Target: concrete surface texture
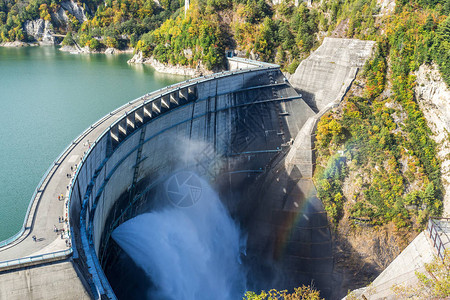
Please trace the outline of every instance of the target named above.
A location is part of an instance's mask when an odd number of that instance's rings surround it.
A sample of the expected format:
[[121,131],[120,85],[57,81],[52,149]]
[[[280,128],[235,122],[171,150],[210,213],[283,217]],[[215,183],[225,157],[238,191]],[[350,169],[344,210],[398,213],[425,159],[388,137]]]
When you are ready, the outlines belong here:
[[228,69],[230,70],[249,69],[259,67],[267,67],[274,66],[271,64],[262,62],[248,59],[239,57],[230,57],[228,58],[227,59],[228,65]]
[[292,85],[300,92],[307,103],[317,112],[321,110],[328,104],[334,101],[336,97],[339,93],[345,93],[348,86],[345,82],[353,79],[358,68],[361,68],[366,60],[371,55],[375,42],[371,41],[365,41],[354,39],[327,38],[324,39],[323,44],[306,59],[302,61],[294,74],[289,79]]
[[[431,234],[429,234],[431,243],[433,244],[436,250],[441,257],[445,256],[445,251],[450,249],[450,218],[443,218],[441,219],[435,219],[429,220],[427,231],[431,231]],[[434,231],[430,230],[430,224],[433,224]]]
[[[314,284],[315,288],[320,290],[321,296],[330,299],[332,295],[332,289],[331,285],[333,265],[332,242],[326,214],[321,201],[317,197],[315,188],[311,179],[303,178],[297,166],[286,168],[282,161],[272,168],[261,184],[255,185],[254,191],[259,205],[253,203],[252,221],[249,227],[249,236],[247,244],[248,249],[257,249],[257,254],[248,252],[249,259],[257,261],[254,268],[259,271],[261,286],[256,287],[263,289],[269,286],[279,289],[292,289],[299,286]],[[265,277],[271,267],[277,270],[272,277]],[[273,260],[265,259],[272,256]]]
[[[356,296],[359,299],[379,300],[380,299],[402,299],[406,297],[416,299],[420,297],[415,290],[418,286],[419,281],[416,274],[418,272],[429,275],[425,268],[425,264],[431,263],[435,259],[440,260],[445,254],[445,250],[450,249],[450,219],[446,218],[439,218],[435,219],[430,219],[427,225],[427,229],[418,235],[401,253],[369,286],[361,288],[352,292],[352,296]],[[404,289],[403,295],[397,292],[397,294],[393,288],[398,286]],[[351,298],[347,296],[343,300]],[[405,296],[405,292],[410,294]]]
[[[28,217],[27,226],[23,234],[15,241],[4,247],[0,248],[0,299],[90,299],[81,282],[70,262],[39,267],[29,267],[15,272],[10,270],[9,265],[25,257],[34,257],[71,249],[66,245],[67,233],[70,227],[64,222],[59,222],[59,217],[67,218],[67,211],[66,206],[68,194],[67,186],[70,185],[71,179],[67,177],[68,172],[73,176],[75,169],[75,165],[80,163],[80,159],[89,146],[88,141],[92,141],[126,110],[134,105],[118,111],[103,122],[89,129],[75,142],[52,168],[40,189],[43,190],[33,199],[32,208]],[[65,229],[64,239],[61,239],[60,234],[54,231],[54,225],[58,230]],[[63,193],[64,199],[57,200]],[[15,268],[20,268],[22,264],[18,263]],[[49,259],[35,263],[41,264]],[[32,236],[36,236],[36,241],[33,240]]]
[[30,267],[0,274],[0,300],[21,299],[40,299],[44,300],[57,299],[78,300],[91,299],[89,295],[80,281],[71,261],[64,261],[38,266],[40,267]]
[[314,165],[314,160],[313,153],[312,149],[314,148],[313,135],[314,137],[314,126],[317,121],[317,119],[313,117],[310,117],[296,136],[292,146],[285,160],[286,169],[291,171],[294,166],[297,166],[303,178],[307,178],[311,179],[313,175]]

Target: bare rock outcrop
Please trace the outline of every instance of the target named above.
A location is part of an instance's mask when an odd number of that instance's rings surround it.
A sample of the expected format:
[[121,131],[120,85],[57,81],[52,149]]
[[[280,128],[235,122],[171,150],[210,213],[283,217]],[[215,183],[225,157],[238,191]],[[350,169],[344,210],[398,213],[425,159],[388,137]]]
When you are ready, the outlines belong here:
[[437,157],[442,161],[441,168],[442,180],[445,192],[444,197],[444,216],[450,217],[450,130],[450,91],[440,74],[437,66],[422,65],[416,73],[417,84],[415,88],[416,97],[429,126],[433,133],[432,138],[438,143],[438,150]]
[[68,21],[69,23],[69,18],[66,13],[69,13],[75,17],[80,23],[82,23],[87,20],[87,17],[86,17],[84,8],[80,6],[72,0],[67,1],[67,0],[60,3],[60,8],[55,12],[57,13],[51,13],[52,22],[58,26],[63,27],[67,27]]
[[61,47],[60,46],[59,50],[65,52],[75,53],[79,53],[79,48],[75,45],[71,46],[67,45],[65,45]]
[[117,49],[113,48],[107,48],[104,53],[107,54],[112,55],[117,53]]
[[80,6],[72,0],[68,0],[70,1],[64,1],[60,3],[61,7],[66,11],[72,15],[81,23],[82,23],[87,20],[87,17],[86,17],[84,8]]
[[106,48],[103,52],[108,55],[120,54],[127,53],[133,53],[133,49],[131,48],[124,49],[122,50],[114,48]]
[[51,14],[52,22],[56,26],[62,27],[66,27],[67,23],[68,23],[69,19],[65,12],[65,11],[61,6],[56,12],[52,12]]
[[40,42],[40,44],[48,45],[52,45],[55,44],[55,39],[53,35],[54,34],[50,21],[45,21],[42,19],[35,19],[37,20],[27,21],[25,22],[23,27],[26,32],[28,36],[31,36],[36,40]]
[[52,45],[56,43],[56,40],[54,36],[55,32],[53,31],[52,24],[59,27],[67,28],[67,25],[70,20],[67,14],[68,13],[74,16],[81,23],[87,20],[84,9],[72,0],[60,2],[60,8],[55,12],[51,12],[51,17],[52,21],[45,20],[41,19],[31,20],[26,21],[23,26],[23,30],[27,33],[28,36],[32,37],[40,43],[38,44],[48,45]]

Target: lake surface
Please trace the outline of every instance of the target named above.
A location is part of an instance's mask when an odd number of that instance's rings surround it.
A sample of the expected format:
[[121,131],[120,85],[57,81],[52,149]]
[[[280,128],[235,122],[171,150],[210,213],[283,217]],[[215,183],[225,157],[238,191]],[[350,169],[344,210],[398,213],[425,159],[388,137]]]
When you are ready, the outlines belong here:
[[0,242],[19,231],[23,223],[25,214],[32,195],[43,174],[66,146],[90,125],[114,109],[146,93],[186,79],[186,77],[158,73],[148,66],[126,64],[132,54],[122,55],[87,54],[77,55],[62,52],[53,47],[0,48],[0,215]]

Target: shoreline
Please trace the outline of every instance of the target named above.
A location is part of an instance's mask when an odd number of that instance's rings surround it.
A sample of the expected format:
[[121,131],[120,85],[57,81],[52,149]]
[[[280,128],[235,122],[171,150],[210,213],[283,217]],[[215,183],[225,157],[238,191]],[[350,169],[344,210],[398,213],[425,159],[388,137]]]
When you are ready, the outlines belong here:
[[134,48],[128,48],[124,50],[120,50],[115,48],[107,48],[103,50],[99,51],[90,49],[86,46],[82,48],[77,45],[76,46],[58,45],[54,45],[56,46],[60,46],[59,51],[68,52],[72,54],[104,54],[108,55],[119,54],[131,54],[134,52]]
[[126,62],[129,64],[145,64],[149,65],[154,68],[157,72],[161,73],[186,76],[196,77],[213,74],[213,71],[206,70],[200,63],[195,69],[189,67],[178,65],[172,66],[174,65],[169,65],[162,63],[157,60],[152,56],[147,58],[148,57],[143,57],[142,52],[138,51],[131,59]]
[[[158,61],[152,57],[148,58],[143,57],[141,52],[139,51],[130,58],[127,62],[129,64],[141,64],[150,65],[157,73],[176,75],[195,77],[213,74],[213,71],[209,71],[200,64],[196,69],[184,66],[178,65],[175,66],[167,65]],[[133,54],[135,49],[131,48],[121,50],[114,48],[107,48],[100,51],[91,50],[86,46],[82,48],[77,45],[71,46],[56,44],[52,44],[36,42],[29,42],[16,41],[12,42],[6,42],[0,43],[0,47],[11,48],[50,46],[56,47],[60,51],[76,55],[79,54],[103,54],[107,55],[126,54]]]
[[82,54],[80,53],[89,54],[105,54],[109,55],[116,54],[131,54],[135,51],[132,47],[124,50],[120,50],[115,48],[107,48],[101,51],[91,50],[87,47],[80,48],[76,46],[64,46],[60,44],[56,44],[37,42],[29,42],[15,41],[13,42],[4,42],[0,43],[0,47],[9,48],[35,47],[44,46],[53,46],[57,47],[59,51],[68,52],[75,54]]

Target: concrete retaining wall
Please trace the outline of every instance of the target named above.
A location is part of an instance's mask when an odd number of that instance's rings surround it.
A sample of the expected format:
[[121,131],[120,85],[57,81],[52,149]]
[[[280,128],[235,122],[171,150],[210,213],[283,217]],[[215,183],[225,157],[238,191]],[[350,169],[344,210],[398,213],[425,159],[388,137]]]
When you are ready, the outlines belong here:
[[349,86],[348,82],[353,80],[356,74],[357,68],[361,68],[372,53],[375,41],[365,41],[354,39],[346,39],[330,38],[326,37],[322,45],[300,64],[296,71],[289,79],[293,86],[303,94],[306,102],[312,106],[317,108],[317,112],[325,108],[329,103],[334,102],[337,94],[345,94],[345,89]]

